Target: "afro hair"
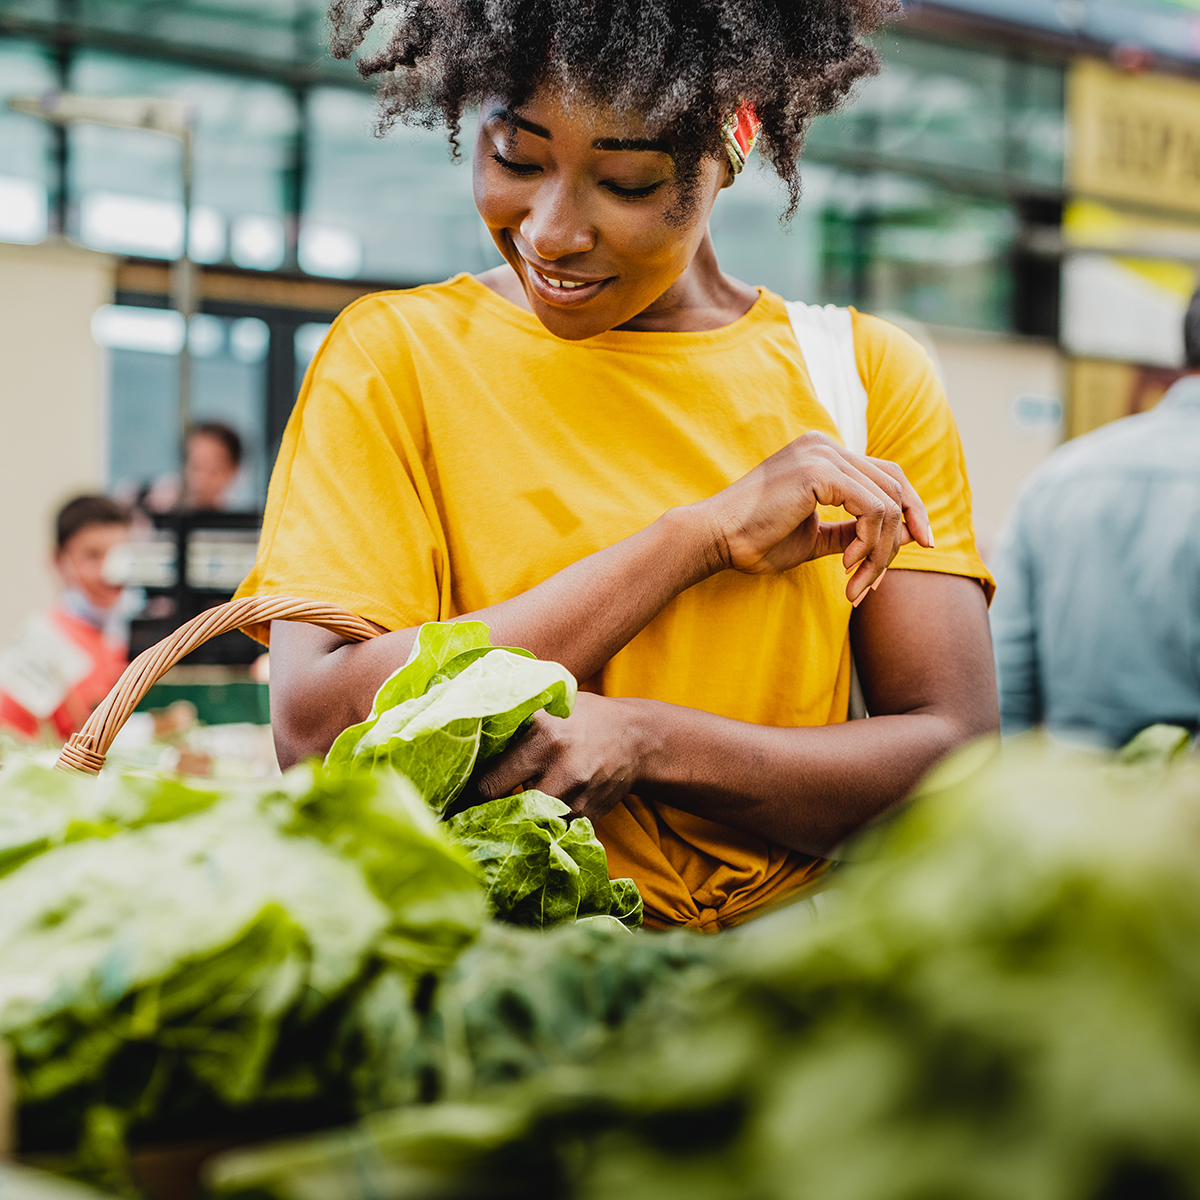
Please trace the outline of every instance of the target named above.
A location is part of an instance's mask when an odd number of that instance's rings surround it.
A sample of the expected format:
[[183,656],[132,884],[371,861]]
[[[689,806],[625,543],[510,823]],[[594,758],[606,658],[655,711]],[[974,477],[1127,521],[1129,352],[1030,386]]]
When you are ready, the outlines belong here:
[[899,0],[334,0],[330,9],[331,47],[336,57],[350,57],[370,37],[373,48],[358,58],[362,77],[380,76],[381,132],[397,122],[429,129],[448,127],[456,155],[463,113],[495,95],[516,110],[547,82],[593,100],[640,113],[655,136],[669,137],[684,177],[703,155],[722,155],[720,123],[743,102],[752,104],[761,122],[760,146],[788,191],[787,218],[794,213],[800,197],[799,157],[808,125],[815,116],[835,110],[858,80],[879,70],[878,54],[864,39],[880,22],[900,13]]

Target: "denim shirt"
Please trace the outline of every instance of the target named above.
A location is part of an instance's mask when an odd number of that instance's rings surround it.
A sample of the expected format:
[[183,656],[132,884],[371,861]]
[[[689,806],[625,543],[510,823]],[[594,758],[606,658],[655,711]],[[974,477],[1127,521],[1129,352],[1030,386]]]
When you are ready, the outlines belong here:
[[991,613],[1004,733],[1040,724],[1070,738],[1118,746],[1146,726],[1160,721],[1196,727],[1200,716],[1200,373],[1179,380],[1154,410],[1115,422],[1062,446],[1025,483],[999,543],[994,571],[998,589]]

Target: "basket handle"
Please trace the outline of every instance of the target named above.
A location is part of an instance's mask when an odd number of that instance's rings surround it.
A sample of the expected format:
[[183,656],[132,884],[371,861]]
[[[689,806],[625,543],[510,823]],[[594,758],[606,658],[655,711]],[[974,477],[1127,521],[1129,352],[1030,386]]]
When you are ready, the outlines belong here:
[[115,736],[152,686],[187,654],[212,638],[229,631],[274,620],[295,621],[317,625],[354,641],[365,641],[378,635],[379,630],[367,621],[336,605],[288,597],[245,597],[206,610],[177,629],[173,634],[143,652],[129,664],[110,693],[91,715],[81,730],[68,740],[55,764],[57,769],[98,775]]

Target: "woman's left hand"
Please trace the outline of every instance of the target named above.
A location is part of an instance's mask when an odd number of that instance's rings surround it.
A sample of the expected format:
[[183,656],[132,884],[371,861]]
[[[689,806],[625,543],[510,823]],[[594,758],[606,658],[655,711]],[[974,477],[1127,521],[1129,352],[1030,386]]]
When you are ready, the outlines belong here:
[[516,744],[490,763],[474,783],[478,796],[465,796],[468,804],[499,798],[518,790],[537,789],[558,798],[570,807],[574,815],[597,820],[605,815],[632,791],[640,774],[644,739],[633,709],[638,702],[579,692],[572,715],[564,720],[539,712],[530,731]]

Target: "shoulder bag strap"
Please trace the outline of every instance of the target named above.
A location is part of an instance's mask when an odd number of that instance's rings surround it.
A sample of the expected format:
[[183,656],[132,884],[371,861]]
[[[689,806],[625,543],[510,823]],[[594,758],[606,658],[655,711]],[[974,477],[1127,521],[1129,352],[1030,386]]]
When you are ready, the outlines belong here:
[[[831,305],[808,305],[801,302],[786,302],[786,309],[817,399],[829,413],[840,433],[844,446],[854,453],[865,454],[867,445],[867,393],[858,372],[855,350],[852,316],[849,310]],[[867,713],[853,655],[851,661],[851,690],[848,720],[866,718]]]
[[787,313],[817,398],[829,413],[839,431],[845,447],[855,453],[865,454],[867,445],[867,393],[859,375],[856,361],[852,315],[849,310],[831,305],[808,305],[801,302],[786,302]]

